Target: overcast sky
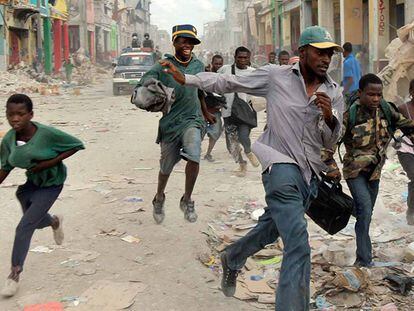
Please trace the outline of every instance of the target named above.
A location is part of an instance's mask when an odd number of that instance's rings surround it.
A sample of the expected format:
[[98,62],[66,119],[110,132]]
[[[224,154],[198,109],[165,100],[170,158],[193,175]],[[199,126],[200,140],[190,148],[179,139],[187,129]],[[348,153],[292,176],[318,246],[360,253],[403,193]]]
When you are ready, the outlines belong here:
[[218,20],[224,16],[224,0],[151,0],[151,24],[157,25],[160,29],[164,29],[171,33],[172,26],[179,24],[193,24],[197,29],[199,34],[203,34],[203,23],[211,21]]

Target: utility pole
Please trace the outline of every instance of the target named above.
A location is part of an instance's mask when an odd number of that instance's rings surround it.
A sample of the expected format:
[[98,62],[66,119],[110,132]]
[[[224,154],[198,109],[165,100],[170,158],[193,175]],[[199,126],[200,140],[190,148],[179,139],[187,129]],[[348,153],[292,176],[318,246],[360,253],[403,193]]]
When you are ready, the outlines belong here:
[[42,62],[43,58],[42,47],[42,31],[41,33],[42,25],[42,19],[40,9],[41,11],[41,0],[37,0],[37,7],[38,11],[37,18],[37,59],[38,67]]
[[52,45],[51,30],[52,26],[51,24],[51,20],[48,16],[47,18],[45,18],[43,27],[44,31],[44,40],[45,60],[44,68],[46,74],[49,75],[52,73]]

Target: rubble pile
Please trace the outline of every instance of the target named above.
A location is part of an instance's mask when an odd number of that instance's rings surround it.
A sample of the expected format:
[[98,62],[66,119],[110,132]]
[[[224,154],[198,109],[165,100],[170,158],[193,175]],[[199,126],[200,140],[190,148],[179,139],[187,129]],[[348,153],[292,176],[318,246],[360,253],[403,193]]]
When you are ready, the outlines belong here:
[[101,67],[99,67],[89,62],[82,64],[74,69],[73,80],[70,84],[66,82],[64,73],[58,76],[51,76],[38,72],[32,68],[28,67],[21,67],[2,72],[0,79],[0,94],[27,93],[25,94],[38,93],[42,95],[59,95],[62,87],[66,89],[81,86],[87,86],[101,79],[107,78],[110,73],[110,71]]
[[77,52],[73,54],[73,60],[72,60],[74,67],[74,71],[73,80],[77,82],[78,85],[88,85],[96,82],[100,76],[105,75],[103,76],[107,76],[110,74],[110,70],[93,64],[90,59],[90,58],[86,56],[86,52],[84,48],[80,48]]
[[19,69],[18,70],[8,71],[4,71],[0,76],[0,92],[4,94],[9,94],[17,92],[28,93],[32,93],[39,92],[39,89],[42,84],[33,79],[25,70]]
[[[414,293],[411,288],[414,283],[414,230],[405,223],[406,198],[402,194],[406,189],[406,178],[395,157],[392,157],[384,168],[381,189],[371,227],[371,237],[373,244],[375,266],[370,269],[353,267],[355,259],[355,219],[351,218],[348,226],[336,235],[331,236],[308,219],[310,242],[312,253],[311,303],[314,310],[411,310]],[[239,276],[235,298],[245,301],[261,309],[274,309],[275,295],[283,256],[283,245],[280,239],[247,260],[244,268]],[[243,236],[256,225],[258,217],[264,212],[264,204],[254,201],[245,202],[243,198],[236,198],[232,207],[223,212],[210,224],[205,232],[211,252],[198,255],[198,260],[206,266],[218,277],[222,274],[219,254],[225,247]]]

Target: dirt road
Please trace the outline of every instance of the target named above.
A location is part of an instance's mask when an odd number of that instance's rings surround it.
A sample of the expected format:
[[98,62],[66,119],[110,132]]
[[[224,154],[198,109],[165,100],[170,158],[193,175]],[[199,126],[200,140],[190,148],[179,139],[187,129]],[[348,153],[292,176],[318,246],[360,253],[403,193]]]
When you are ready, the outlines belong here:
[[[141,290],[128,310],[250,310],[253,306],[232,298],[225,298],[218,288],[218,281],[196,258],[199,253],[208,249],[202,232],[213,217],[233,204],[234,200],[253,199],[263,200],[263,192],[258,169],[249,168],[248,177],[241,179],[233,175],[234,164],[226,152],[223,138],[219,142],[214,155],[218,160],[214,163],[202,162],[200,175],[194,195],[199,216],[197,224],[186,223],[179,208],[179,200],[183,192],[184,182],[183,163],[177,165],[167,188],[166,219],[162,225],[156,225],[152,218],[151,200],[155,192],[158,168],[159,146],[155,144],[159,115],[138,110],[130,104],[128,96],[112,97],[110,81],[102,81],[93,87],[82,89],[80,97],[69,94],[57,96],[33,96],[35,107],[35,120],[46,124],[50,124],[79,137],[86,143],[86,149],[67,161],[69,177],[61,197],[52,209],[52,213],[63,214],[66,240],[62,247],[54,246],[50,228],[36,232],[32,241],[31,249],[44,245],[53,251],[49,253],[30,252],[21,279],[21,289],[14,298],[7,300],[0,298],[0,310],[22,310],[24,306],[31,304],[65,300],[65,305],[72,310],[80,310],[88,302],[79,298],[83,292],[97,281],[128,282],[141,285]],[[15,229],[21,215],[20,207],[14,197],[17,185],[24,182],[24,171],[15,170],[0,189],[0,246],[0,281],[5,280],[9,272],[9,261]],[[0,130],[9,130],[3,109],[6,97],[2,96],[0,100]],[[139,238],[139,243],[129,243],[120,239],[129,235]],[[108,235],[99,234],[112,231]],[[140,208],[145,210],[133,212]]]

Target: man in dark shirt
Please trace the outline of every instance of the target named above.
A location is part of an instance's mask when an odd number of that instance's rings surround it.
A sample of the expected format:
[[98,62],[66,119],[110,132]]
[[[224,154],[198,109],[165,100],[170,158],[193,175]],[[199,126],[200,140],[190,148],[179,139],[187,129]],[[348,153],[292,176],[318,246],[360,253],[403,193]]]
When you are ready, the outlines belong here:
[[[223,128],[223,124],[221,112],[221,109],[226,102],[224,96],[208,92],[207,91],[206,102],[207,108],[209,113],[215,115],[216,119],[216,123],[212,124],[208,124],[207,129],[207,134],[209,138],[209,143],[207,152],[204,158],[210,162],[214,162],[214,159],[211,153],[217,141],[221,135]],[[217,54],[213,56],[210,68],[210,72],[217,72],[223,65],[223,57]]]

